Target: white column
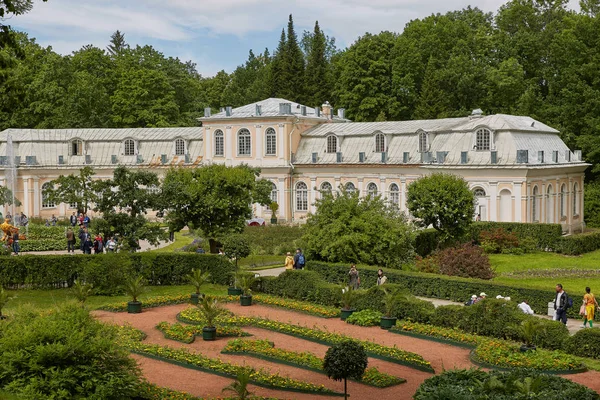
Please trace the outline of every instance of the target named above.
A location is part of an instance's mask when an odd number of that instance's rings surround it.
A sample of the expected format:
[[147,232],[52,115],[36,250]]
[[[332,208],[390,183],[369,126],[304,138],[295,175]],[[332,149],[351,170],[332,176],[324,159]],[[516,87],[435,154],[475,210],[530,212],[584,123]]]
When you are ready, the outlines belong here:
[[25,214],[29,217],[30,213],[29,211],[30,203],[29,199],[30,195],[29,190],[30,184],[29,184],[31,179],[29,178],[23,178],[23,187],[24,185],[23,194],[23,207],[22,209]]
[[567,221],[569,232],[570,233],[574,232],[573,231],[573,226],[572,228],[573,221],[572,198],[573,178],[569,176],[568,182],[566,204],[566,209]]
[[497,202],[497,200],[498,182],[490,182],[490,221],[498,221]]
[[256,125],[255,128],[255,157],[256,161],[260,163],[262,161],[263,153],[263,146],[264,148],[263,141],[263,130],[261,125]]
[[339,189],[341,184],[341,177],[337,176],[335,178],[334,176],[335,184],[335,185],[333,189],[333,193],[339,193]]
[[[514,206],[515,213],[514,222],[523,222],[522,213],[522,202],[523,198],[522,191],[522,181],[513,182],[514,193],[515,203],[515,208]],[[526,193],[526,221],[532,221],[532,219],[527,217],[527,214],[531,213],[529,205],[530,205],[531,186],[530,182],[527,186]]]
[[364,189],[364,180],[363,178],[359,178],[358,181],[358,185],[357,190],[358,188],[359,197],[361,197],[365,196]]
[[237,140],[232,133],[232,129],[229,125],[225,130],[225,151],[226,165],[232,165],[232,158],[234,154],[237,155]]
[[213,157],[213,141],[212,132],[210,128],[211,127],[207,127],[203,129],[203,157],[205,161],[211,161]]
[[41,198],[39,182],[39,178],[35,177],[33,180],[33,204],[34,208],[33,212],[33,216],[40,216],[40,202]]
[[584,184],[583,179],[579,179],[580,194],[578,203],[579,211],[579,219],[581,226],[582,231],[585,227],[584,212]]
[[286,219],[286,211],[288,208],[285,203],[286,194],[285,191],[285,178],[279,178],[277,182],[278,192],[279,217],[285,219]]
[[66,209],[67,205],[64,203],[60,203],[58,207],[59,211],[59,216],[64,217],[66,216]]
[[560,192],[561,194],[561,186],[560,181],[558,178],[556,181],[555,202],[554,200],[555,212],[555,223],[558,223],[562,225],[562,216],[560,212],[561,197]]
[[401,178],[400,192],[400,196],[399,203],[401,212],[402,211],[407,211],[406,200],[406,180],[405,178]]
[[546,216],[546,190],[547,190],[545,182],[542,182],[541,189],[539,205],[540,203],[540,215],[539,222],[542,223],[547,223]]
[[379,193],[382,197],[382,199],[388,199],[388,190],[386,186],[386,177],[380,177],[380,189],[379,187],[380,192]]
[[310,186],[311,184],[310,191],[311,195],[310,196],[310,200],[311,202],[310,207],[311,213],[315,214],[316,210],[316,206],[315,204],[317,199],[316,178],[317,177],[311,177],[310,180]]
[[[277,139],[278,151],[278,157],[280,161],[283,161],[285,156],[285,143],[288,139],[287,135],[285,135],[285,125],[283,124],[279,124],[278,129]],[[292,145],[292,143],[291,142],[287,144],[290,146],[290,150]]]

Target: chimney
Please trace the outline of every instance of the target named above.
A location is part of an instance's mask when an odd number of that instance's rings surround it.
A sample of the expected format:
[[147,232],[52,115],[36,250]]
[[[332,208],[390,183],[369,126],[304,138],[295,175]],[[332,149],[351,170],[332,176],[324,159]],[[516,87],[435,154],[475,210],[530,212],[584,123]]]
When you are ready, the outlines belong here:
[[211,117],[211,109],[210,107],[206,107],[205,109],[204,107],[204,117],[206,118]]
[[322,106],[323,115],[327,117],[329,119],[331,118],[332,108],[328,101],[326,101]]
[[256,103],[255,110],[255,115],[257,116],[261,116],[262,112],[262,110],[261,105],[257,104]]
[[232,115],[232,108],[231,106],[227,106],[225,109],[226,116],[228,116],[228,117]]
[[321,112],[319,107],[315,107],[315,115],[316,117],[320,117],[321,116]]
[[338,118],[343,119],[345,119],[345,108],[339,108],[337,114],[338,114]]
[[483,115],[483,111],[480,109],[474,109],[471,114],[470,119],[481,118]]
[[301,106],[301,114],[302,116],[306,116],[307,114],[306,106]]
[[220,107],[220,113],[221,113],[225,112],[225,108],[224,107]]

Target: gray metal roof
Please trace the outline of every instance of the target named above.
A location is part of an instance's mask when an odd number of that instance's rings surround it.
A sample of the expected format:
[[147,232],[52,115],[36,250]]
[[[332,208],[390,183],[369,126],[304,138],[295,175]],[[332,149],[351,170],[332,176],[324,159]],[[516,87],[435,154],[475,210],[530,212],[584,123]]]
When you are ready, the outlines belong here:
[[[328,120],[328,116],[323,114],[321,110],[321,116],[316,116],[315,107],[304,106],[306,109],[306,116],[301,115],[301,109],[303,105],[295,102],[280,98],[270,98],[232,109],[231,115],[227,116],[225,111],[213,114],[212,116],[200,118],[200,120],[205,121],[220,119],[233,119],[259,117],[288,117],[291,115],[295,116],[315,119]],[[280,104],[287,103],[291,104],[291,114],[280,114]],[[333,118],[333,121],[338,122],[350,121],[344,118],[339,118],[336,113]],[[261,111],[260,115],[257,115],[256,110],[257,105],[261,105]]]
[[66,141],[75,138],[79,138],[85,141],[119,141],[129,138],[140,140],[172,140],[179,137],[186,139],[202,139],[202,128],[198,127],[177,127],[173,128],[132,128],[110,129],[8,129],[0,132],[0,142],[5,142],[9,133],[12,137],[13,142],[27,142]]

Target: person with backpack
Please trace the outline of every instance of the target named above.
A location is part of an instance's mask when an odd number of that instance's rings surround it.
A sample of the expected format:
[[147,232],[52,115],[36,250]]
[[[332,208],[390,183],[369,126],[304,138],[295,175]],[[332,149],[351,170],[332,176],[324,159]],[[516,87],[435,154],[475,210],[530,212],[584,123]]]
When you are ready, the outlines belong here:
[[296,254],[294,258],[294,264],[293,268],[296,269],[303,269],[305,265],[305,257],[300,248],[296,249]]
[[95,238],[93,243],[94,253],[97,254],[102,254],[104,249],[104,245],[103,240],[100,234],[97,234]]
[[556,295],[554,303],[555,315],[554,320],[559,321],[566,325],[567,323],[567,309],[573,306],[573,300],[567,294],[563,289],[562,283],[561,285],[560,283],[556,285]]

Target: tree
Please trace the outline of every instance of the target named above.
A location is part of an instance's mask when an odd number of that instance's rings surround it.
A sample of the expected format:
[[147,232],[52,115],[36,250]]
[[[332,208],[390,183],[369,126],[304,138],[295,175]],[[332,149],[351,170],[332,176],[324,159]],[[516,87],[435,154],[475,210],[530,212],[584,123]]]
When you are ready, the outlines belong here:
[[95,172],[92,167],[87,166],[80,169],[78,174],[73,174],[65,176],[61,175],[56,179],[52,181],[44,188],[43,194],[50,202],[57,203],[76,204],[77,210],[87,214],[90,203],[95,203],[98,199],[97,193],[98,187],[98,182],[93,179]]
[[348,399],[347,384],[347,378],[358,380],[361,379],[368,365],[368,359],[367,354],[363,346],[358,342],[351,340],[346,340],[335,344],[328,349],[324,358],[323,368],[328,377],[337,381],[344,380],[344,391],[345,399]]
[[168,172],[163,182],[162,189],[164,205],[167,212],[166,218],[172,231],[177,231],[188,225],[193,228],[201,230],[212,241],[232,233],[240,233],[246,224],[246,220],[250,218],[252,213],[251,204],[256,203],[267,206],[270,202],[269,196],[271,185],[269,181],[258,179],[260,170],[244,165],[233,167],[227,167],[219,163],[194,169],[173,169]]
[[13,197],[13,193],[12,192],[9,188],[2,186],[0,186],[0,205],[12,205],[14,199],[14,203],[17,207],[21,205],[21,203],[17,198]]
[[467,229],[472,222],[475,204],[475,198],[464,179],[455,175],[440,173],[436,173],[420,178],[409,185],[407,193],[407,206],[416,223],[423,227],[431,226],[442,233],[442,240],[460,237]]
[[157,244],[159,240],[165,237],[165,231],[157,224],[150,224],[144,215],[150,210],[157,210],[162,206],[161,195],[150,189],[159,188],[159,179],[155,173],[139,170],[131,170],[120,165],[114,170],[113,179],[98,182],[97,189],[99,193],[95,209],[103,214],[102,220],[93,221],[93,227],[100,232],[111,236],[117,234],[127,247],[133,251],[137,250],[139,239],[147,240],[152,244]]
[[230,259],[235,259],[235,264],[237,269],[239,259],[247,257],[250,255],[251,251],[250,245],[245,235],[241,234],[232,234],[224,237],[221,241],[223,247],[223,251],[226,256]]
[[110,43],[107,47],[109,54],[114,57],[122,55],[125,50],[129,48],[129,47],[125,40],[125,35],[118,30],[111,35]]
[[412,259],[414,230],[408,223],[404,214],[400,212],[396,206],[385,202],[380,196],[369,196],[361,199],[357,192],[351,193],[342,188],[340,193],[333,195],[325,194],[316,203],[316,213],[308,217],[304,230],[305,251],[308,257],[330,262],[361,263],[384,266],[394,268],[400,268],[403,263]]
[[304,102],[309,105],[318,106],[331,99],[331,87],[329,61],[327,57],[327,48],[328,44],[326,36],[320,28],[317,20],[312,34],[305,32],[302,40],[305,50],[307,61],[304,86],[305,94]]

